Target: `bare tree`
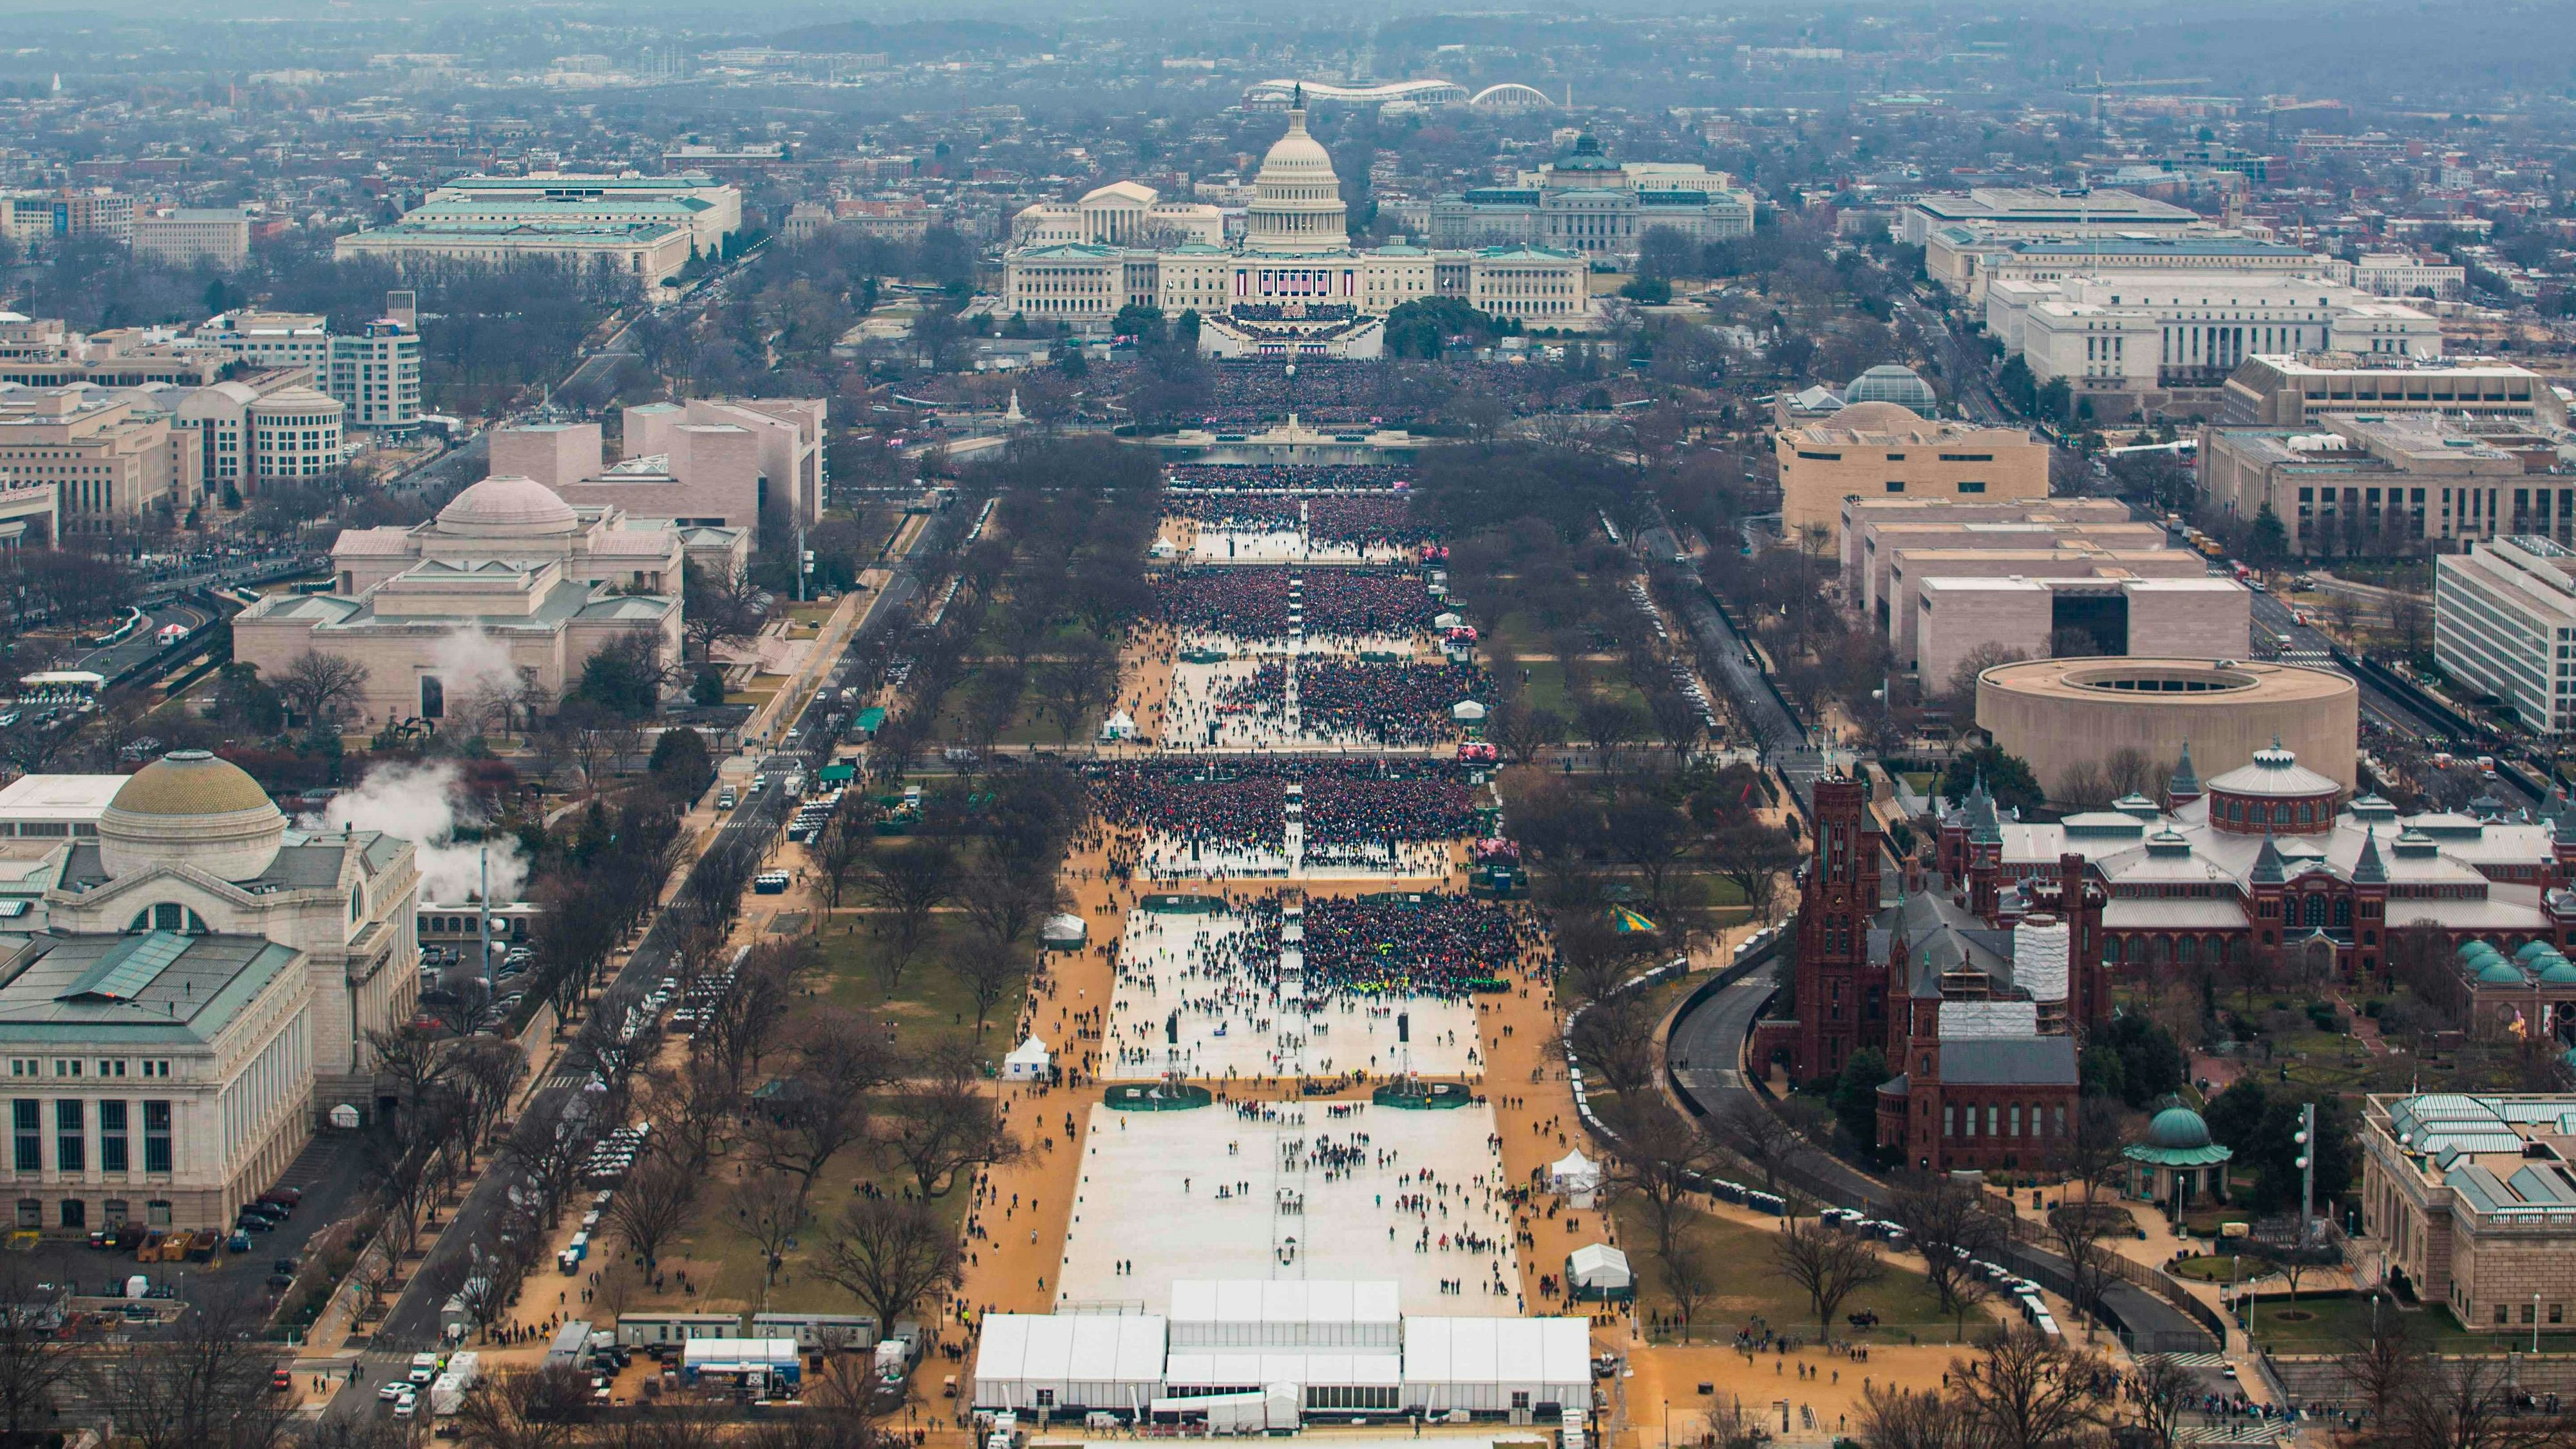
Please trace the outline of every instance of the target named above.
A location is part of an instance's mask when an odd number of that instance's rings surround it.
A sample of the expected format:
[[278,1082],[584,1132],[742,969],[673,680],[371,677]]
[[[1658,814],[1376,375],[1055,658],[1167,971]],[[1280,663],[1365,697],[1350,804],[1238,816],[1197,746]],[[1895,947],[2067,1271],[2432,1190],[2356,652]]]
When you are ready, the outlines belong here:
[[1867,1449],[1966,1449],[1977,1442],[1965,1417],[1939,1392],[1929,1389],[1918,1391],[1873,1382],[1864,1386],[1855,1425],[1857,1439]]
[[1628,992],[1595,1000],[1572,1018],[1565,1028],[1565,1043],[1585,1071],[1587,1078],[1622,1096],[1635,1095],[1652,1085],[1659,1062],[1660,1047],[1656,1039],[1657,1018],[1642,992]]
[[2054,1139],[2049,1154],[2049,1165],[2081,1189],[2085,1203],[2095,1202],[2099,1188],[2115,1183],[2126,1173],[2125,1149],[2130,1139],[2121,1105],[2109,1096],[2093,1095],[2080,1099],[2068,1132]]
[[1652,1092],[1636,1092],[1618,1097],[1610,1120],[1618,1144],[1610,1160],[1613,1186],[1641,1202],[1653,1223],[1659,1256],[1669,1259],[1677,1252],[1676,1238],[1693,1184],[1718,1164],[1720,1154],[1695,1123]]
[[2356,1329],[2346,1338],[2338,1362],[2373,1419],[2386,1423],[2426,1369],[2423,1351],[2413,1336],[2409,1317],[2391,1301],[2376,1305],[2370,1314],[2355,1316]]
[[926,1081],[897,1099],[880,1142],[886,1154],[911,1172],[920,1200],[927,1202],[944,1195],[962,1172],[1012,1159],[1019,1147],[1000,1115],[995,1100],[982,1090],[976,1073],[963,1053],[952,1053],[924,1064]]
[[276,1449],[294,1402],[269,1390],[269,1378],[278,1361],[277,1350],[259,1339],[259,1318],[247,1295],[207,1293],[185,1308],[170,1334],[81,1359],[78,1384],[94,1410],[114,1426],[118,1440],[137,1449]]
[[455,1416],[457,1432],[466,1449],[569,1449],[581,1439],[590,1413],[589,1383],[579,1370],[569,1365],[489,1369],[466,1393]]
[[271,683],[284,704],[306,723],[329,721],[356,707],[363,695],[370,671],[357,661],[307,650],[290,661]]
[[1887,1268],[1867,1240],[1829,1228],[1819,1218],[1786,1219],[1772,1241],[1773,1272],[1793,1283],[1808,1295],[1819,1322],[1821,1340],[1831,1342],[1833,1320],[1841,1305],[1857,1292],[1884,1279]]
[[1763,1176],[1766,1189],[1777,1193],[1777,1170],[1799,1149],[1798,1134],[1774,1114],[1750,1098],[1738,1096],[1718,1115],[1716,1130],[1721,1143]]
[[981,1038],[992,1010],[1026,975],[1019,954],[1007,942],[983,929],[970,934],[947,959],[950,970],[967,992],[977,1009],[976,1034]]
[[877,1317],[881,1331],[887,1331],[926,1295],[952,1287],[961,1279],[962,1255],[958,1236],[927,1203],[891,1197],[862,1197],[848,1205],[824,1246],[814,1271],[853,1295]]
[[2181,1414],[2191,1400],[2201,1395],[2197,1373],[2168,1355],[2157,1354],[2138,1358],[2131,1374],[2130,1394],[2140,1425],[2157,1449],[2171,1449],[2178,1438]]
[[1983,1208],[1976,1187],[1926,1172],[1899,1183],[1888,1208],[1888,1218],[1902,1228],[1925,1262],[1925,1275],[1943,1311],[1963,1330],[1966,1313],[1988,1295],[1985,1281],[1972,1267],[1973,1260],[1988,1258],[2006,1238],[2000,1223]]
[[611,1198],[606,1219],[622,1242],[642,1258],[648,1274],[657,1267],[659,1252],[694,1219],[700,1178],[690,1167],[658,1151],[650,1151]]
[[1688,1345],[1699,1310],[1718,1294],[1722,1278],[1713,1253],[1705,1243],[1685,1237],[1672,1242],[1660,1255],[1665,1290],[1682,1327],[1684,1343]]
[[1986,1340],[1977,1356],[1953,1362],[1950,1377],[1967,1420],[1992,1449],[2036,1449],[2068,1443],[2073,1436],[2104,1421],[2109,1405],[2098,1390],[2103,1368],[2095,1357],[2049,1341],[2035,1327],[2017,1325]]
[[870,903],[891,917],[878,964],[881,985],[888,996],[900,987],[902,978],[921,946],[933,910],[954,896],[957,880],[955,855],[945,844],[918,840],[899,848],[875,850],[860,865],[861,888]]
[[2078,1313],[2097,1315],[2102,1298],[2117,1271],[2114,1256],[2103,1240],[2130,1222],[2124,1210],[2112,1204],[2062,1203],[2050,1211],[2047,1220],[2049,1244],[2069,1263],[2069,1301]]
[[784,1249],[809,1219],[806,1204],[808,1185],[786,1172],[756,1171],[745,1176],[729,1193],[726,1216],[733,1227],[761,1251],[764,1268],[763,1291],[773,1286],[782,1263]]
[[896,1062],[884,1045],[885,1032],[872,1021],[846,1011],[828,1010],[815,1013],[799,1026],[795,1040],[796,1071],[780,1079],[778,1092],[759,1104],[752,1135],[753,1152],[765,1166],[791,1175],[808,1194],[824,1169],[845,1149],[865,1138],[875,1107],[874,1094],[895,1076]]
[[70,1372],[69,1348],[47,1320],[46,1305],[37,1283],[21,1263],[0,1268],[0,1429],[9,1445],[23,1444],[39,1422],[50,1421],[58,1392]]

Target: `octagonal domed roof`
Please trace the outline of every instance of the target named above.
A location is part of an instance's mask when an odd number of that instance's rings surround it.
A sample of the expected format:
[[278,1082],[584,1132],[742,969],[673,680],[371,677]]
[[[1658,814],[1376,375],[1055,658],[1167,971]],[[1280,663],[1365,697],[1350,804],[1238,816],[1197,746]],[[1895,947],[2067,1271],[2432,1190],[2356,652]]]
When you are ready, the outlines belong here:
[[2212,1139],[2204,1117],[2187,1107],[2176,1104],[2161,1111],[2151,1121],[2147,1136],[2150,1144],[2158,1148],[2183,1149],[2209,1146]]
[[440,511],[436,525],[441,533],[481,536],[523,536],[560,534],[572,531],[578,524],[578,515],[571,505],[551,489],[531,478],[494,475],[463,490]]
[[2286,798],[2339,795],[2342,787],[2333,779],[2298,764],[2294,753],[2280,745],[2277,738],[2270,748],[2255,751],[2249,764],[2224,772],[2208,781],[2209,791],[2249,797]]

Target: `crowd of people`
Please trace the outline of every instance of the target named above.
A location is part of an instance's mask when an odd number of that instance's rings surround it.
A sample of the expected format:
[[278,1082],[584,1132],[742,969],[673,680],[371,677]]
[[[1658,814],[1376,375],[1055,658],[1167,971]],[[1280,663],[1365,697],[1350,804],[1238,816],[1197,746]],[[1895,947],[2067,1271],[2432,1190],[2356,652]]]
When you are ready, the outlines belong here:
[[1470,665],[1372,662],[1330,658],[1301,658],[1296,665],[1297,694],[1303,727],[1310,732],[1352,735],[1397,748],[1429,745],[1450,738],[1455,729],[1449,713],[1453,706],[1481,695],[1487,683],[1482,671]]
[[1172,760],[1104,762],[1092,769],[1091,797],[1104,819],[1121,828],[1138,828],[1218,846],[1278,846],[1285,830],[1285,785],[1302,786],[1302,820],[1310,845],[1450,840],[1472,835],[1478,824],[1470,795],[1448,762],[1266,756],[1212,763]]
[[1379,497],[1332,495],[1305,499],[1307,535],[1316,543],[1332,543],[1362,548],[1402,546],[1417,541],[1420,531],[1413,521],[1410,499],[1400,496]]
[[1417,540],[1409,499],[1400,495],[1298,494],[1224,491],[1176,495],[1165,499],[1165,515],[1188,519],[1204,528],[1249,532],[1302,531],[1313,543],[1358,548],[1399,548]]
[[1410,469],[1388,464],[1260,464],[1174,463],[1166,466],[1167,487],[1177,493],[1197,489],[1306,492],[1311,491],[1383,491],[1402,488],[1408,480]]
[[1277,640],[1289,635],[1292,606],[1301,611],[1303,632],[1309,634],[1403,639],[1426,626],[1437,611],[1420,574],[1402,569],[1370,567],[1306,568],[1295,573],[1301,584],[1291,585],[1292,570],[1282,567],[1186,567],[1163,572],[1154,584],[1160,617],[1175,628],[1249,641]]
[[1305,907],[1303,947],[1307,994],[1406,992],[1448,1000],[1462,999],[1482,982],[1502,980],[1525,948],[1539,942],[1545,933],[1512,909],[1455,895],[1423,894],[1314,899]]
[[[1596,371],[1590,374],[1534,359],[1528,362],[1443,360],[1435,365],[1391,360],[1299,358],[1292,370],[1277,359],[1218,360],[1203,367],[1203,384],[1186,412],[1201,425],[1223,431],[1250,430],[1296,415],[1304,424],[1341,430],[1451,423],[1489,412],[1496,403],[1513,415],[1614,407],[1652,395],[1643,378]],[[1095,391],[1120,398],[1148,385],[1150,374],[1142,363],[1118,362],[1094,371]]]
[[1164,515],[1188,519],[1204,527],[1246,531],[1298,530],[1303,524],[1303,501],[1295,496],[1276,494],[1211,493],[1169,497],[1164,501]]
[[1406,636],[1425,626],[1438,613],[1420,575],[1405,570],[1374,568],[1309,569],[1303,576],[1304,627],[1308,633],[1359,636]]
[[1288,571],[1278,567],[1246,567],[1242,568],[1184,568],[1160,574],[1155,586],[1160,616],[1175,629],[1221,635],[1248,641],[1276,640],[1287,636],[1290,592]]

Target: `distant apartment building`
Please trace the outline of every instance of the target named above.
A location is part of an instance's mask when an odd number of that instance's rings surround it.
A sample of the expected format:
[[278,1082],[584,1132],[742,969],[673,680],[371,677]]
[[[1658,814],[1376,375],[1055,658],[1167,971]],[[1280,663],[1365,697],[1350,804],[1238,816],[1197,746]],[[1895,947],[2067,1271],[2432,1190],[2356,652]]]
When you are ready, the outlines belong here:
[[2445,549],[2509,534],[2544,534],[2565,542],[2576,539],[2576,448],[2557,427],[2503,418],[2474,419],[2423,409],[2326,412],[2287,427],[2204,427],[2197,465],[2203,500],[2230,518],[2252,520],[2268,507],[2285,529],[2287,549],[2299,556],[2403,552],[2422,546]]
[[2472,545],[2468,552],[2437,558],[2435,576],[2435,660],[2448,677],[2509,706],[2524,727],[2541,735],[2562,735],[2576,728],[2576,552],[2549,537],[2515,534]]
[[2564,428],[2567,412],[2546,379],[2518,364],[2490,357],[2455,357],[2430,361],[2407,354],[2366,354],[2348,351],[2259,354],[2246,357],[2221,389],[2219,421],[2224,426],[2301,427],[2320,413],[2423,411],[2454,413],[2472,418],[2532,421]]
[[1839,536],[1845,501],[1853,498],[2001,502],[2039,500],[2047,497],[2049,445],[2021,429],[1925,418],[1893,402],[1864,402],[1849,405],[1819,423],[1779,429],[1774,439],[1785,529],[1792,537],[1814,527]]
[[2466,293],[2465,267],[2424,261],[2409,253],[2365,253],[2350,263],[2338,260],[2329,263],[2329,275],[2358,289],[2383,297],[2423,297],[2439,300],[2460,300]]
[[160,415],[147,413],[129,399],[98,397],[85,388],[0,390],[0,476],[20,485],[50,484],[57,495],[54,524],[58,534],[111,532],[138,525],[150,510],[170,511],[193,503],[203,488],[197,453]]
[[354,335],[333,333],[323,315],[245,310],[216,317],[196,329],[195,340],[213,345],[227,357],[264,371],[282,368],[309,368],[314,384],[345,407],[344,427],[399,433],[416,429],[420,423],[422,388],[420,337],[412,327],[390,316],[372,321]]
[[822,444],[828,404],[822,399],[695,399],[630,407],[624,411],[622,457],[606,462],[602,430],[598,424],[533,424],[499,428],[492,435],[490,467],[494,475],[531,477],[577,506],[612,506],[638,517],[670,518],[680,525],[758,530],[820,521],[823,489]]
[[135,203],[132,197],[105,190],[65,190],[48,193],[17,193],[0,196],[0,234],[24,246],[37,246],[61,240],[94,238],[129,244],[134,236]]
[[2091,399],[2096,415],[2118,417],[2183,401],[2175,395],[2218,388],[2249,356],[2323,350],[2409,359],[2438,358],[2443,346],[2439,323],[2420,311],[2323,278],[2215,271],[2122,272],[2105,270],[2047,280],[1997,277],[1986,286],[1984,310],[1988,333],[2002,343],[2006,356],[2022,356],[2040,385],[2063,378],[2079,400]]
[[182,208],[153,210],[134,217],[131,246],[135,254],[180,267],[210,266],[224,270],[236,269],[247,263],[250,234],[249,213],[237,208]]

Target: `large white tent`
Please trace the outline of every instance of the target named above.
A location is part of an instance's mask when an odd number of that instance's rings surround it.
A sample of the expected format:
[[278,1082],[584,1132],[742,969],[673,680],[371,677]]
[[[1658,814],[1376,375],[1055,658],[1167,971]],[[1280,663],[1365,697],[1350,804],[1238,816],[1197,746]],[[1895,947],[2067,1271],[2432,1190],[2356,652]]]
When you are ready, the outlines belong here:
[[1048,949],[1075,949],[1083,945],[1087,938],[1087,924],[1082,917],[1068,913],[1061,913],[1048,917],[1039,932],[1041,944]]
[[983,1319],[975,1366],[972,1405],[985,1410],[1048,1408],[1060,1415],[1068,1410],[1121,1410],[1141,1415],[1162,1390],[1168,1331],[1166,1319],[1151,1315],[1072,1314],[1058,1315],[992,1314]]
[[1397,1283],[1390,1280],[1236,1280],[1180,1280],[1173,1283],[1169,1308],[1171,1344],[1176,1353],[1196,1349],[1371,1349],[1393,1354],[1402,1347]]
[[1577,1318],[1449,1318],[1408,1316],[1404,1322],[1403,1407],[1434,1414],[1457,1410],[1484,1413],[1590,1407],[1589,1327]]
[[1216,1392],[1247,1392],[1259,1389],[1293,1391],[1304,1407],[1311,1410],[1373,1410],[1390,1413],[1402,1406],[1402,1362],[1396,1351],[1372,1352],[1275,1350],[1271,1351],[1174,1351],[1169,1358],[1165,1381],[1173,1394],[1184,1396]]
[[1582,1297],[1596,1299],[1615,1299],[1630,1296],[1634,1290],[1634,1274],[1628,1259],[1620,1249],[1604,1244],[1588,1244],[1575,1249],[1567,1258],[1567,1276],[1570,1286]]

